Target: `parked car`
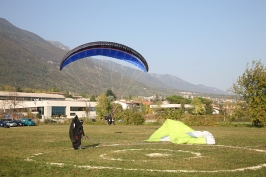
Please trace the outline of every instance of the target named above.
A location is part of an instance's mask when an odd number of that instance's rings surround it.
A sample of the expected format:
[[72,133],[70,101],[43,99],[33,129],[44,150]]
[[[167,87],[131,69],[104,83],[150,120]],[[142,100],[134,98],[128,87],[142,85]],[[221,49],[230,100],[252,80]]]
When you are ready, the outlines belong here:
[[14,127],[18,125],[13,121],[5,121],[6,125],[11,126],[9,127]]
[[25,123],[23,121],[19,120],[14,120],[15,123],[17,123],[17,126],[25,126]]
[[5,123],[7,122],[1,120],[0,123],[0,127],[9,128],[11,127]]
[[35,121],[30,118],[21,118],[20,120],[27,126],[35,126],[36,125]]

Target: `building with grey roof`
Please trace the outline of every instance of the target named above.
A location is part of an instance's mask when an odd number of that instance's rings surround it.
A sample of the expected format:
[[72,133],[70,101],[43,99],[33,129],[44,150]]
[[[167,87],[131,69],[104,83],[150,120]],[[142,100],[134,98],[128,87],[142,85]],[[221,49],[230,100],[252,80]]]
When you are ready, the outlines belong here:
[[17,119],[29,112],[35,114],[39,114],[42,119],[49,119],[53,117],[61,117],[72,118],[76,115],[79,117],[84,117],[95,118],[96,114],[95,107],[97,103],[95,102],[91,102],[85,99],[66,99],[63,95],[57,94],[35,93],[13,92],[0,92],[0,112],[4,113],[6,117],[7,116],[12,116],[8,118]]

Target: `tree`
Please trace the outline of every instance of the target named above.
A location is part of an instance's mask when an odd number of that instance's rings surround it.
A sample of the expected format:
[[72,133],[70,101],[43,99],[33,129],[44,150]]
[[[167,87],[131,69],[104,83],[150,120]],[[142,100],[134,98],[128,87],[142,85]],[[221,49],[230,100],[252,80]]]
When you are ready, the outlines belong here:
[[87,119],[90,113],[90,107],[91,109],[90,102],[88,105],[86,101],[85,101],[86,106],[85,110],[86,116]]
[[180,111],[177,111],[180,113],[180,117],[179,115],[180,118],[185,111],[185,104],[189,104],[191,103],[191,99],[188,99],[183,97],[179,95],[174,95],[166,97],[166,100],[171,104],[181,104],[181,108]]
[[210,115],[213,113],[213,109],[212,105],[213,101],[212,100],[200,97],[199,98],[204,105],[205,110],[205,114]]
[[191,103],[192,107],[193,105],[192,111],[191,113],[195,115],[201,115],[205,114],[205,109],[202,102],[201,103],[201,99],[198,97],[194,97]]
[[60,89],[58,88],[51,88],[50,90],[53,92],[60,92]]
[[122,111],[123,111],[123,109],[121,105],[116,103],[112,103],[111,106],[111,114],[114,118],[116,115],[117,114]]
[[13,114],[18,110],[16,110],[18,106],[21,106],[22,105],[22,101],[20,96],[19,98],[19,93],[15,91],[10,92],[8,94],[8,98],[7,96],[6,100],[2,103],[6,105],[3,105],[4,108],[8,108],[10,114],[12,114],[13,119],[15,115]]
[[90,98],[90,101],[95,102],[96,100],[95,94],[94,96],[93,94]]
[[164,108],[158,108],[154,111],[156,111],[157,118],[157,122],[160,122],[166,120],[166,119],[179,120],[184,117],[184,110],[182,109],[165,108]]
[[111,107],[110,103],[106,95],[105,94],[101,94],[98,98],[97,102],[98,102],[96,106],[95,107],[97,113],[97,117],[100,118],[105,118],[103,117],[110,113]]
[[[238,109],[238,107],[243,107],[240,104],[243,102],[238,102],[238,103],[226,101],[224,102],[219,104],[219,114],[223,116],[224,121],[227,121],[225,120],[229,118],[232,120],[230,121],[239,120],[245,120],[243,119],[244,117],[241,118],[241,116],[240,115],[244,113],[237,113]],[[240,105],[238,106],[236,108],[236,105]],[[240,117],[241,119],[239,119]]]
[[190,104],[191,102],[191,100],[178,95],[174,95],[166,97],[166,100],[170,102],[172,104],[184,104],[182,105],[186,104]]
[[140,112],[129,109],[125,109],[127,110],[123,110],[116,115],[116,119],[119,120],[123,120],[121,121],[125,124],[142,125],[145,121],[145,118],[144,118],[142,113]]
[[116,96],[111,89],[108,89],[106,93],[107,98],[108,96],[109,101],[113,101],[116,100],[117,97]]
[[252,61],[252,67],[250,68],[248,63],[246,69],[242,76],[239,76],[237,80],[229,90],[230,91],[235,94],[239,96],[240,96],[242,103],[241,102],[241,107],[239,106],[237,110],[239,115],[241,115],[239,111],[245,112],[249,118],[252,122],[256,121],[265,122],[266,114],[266,67],[262,64],[261,60],[257,61]]
[[73,98],[73,95],[68,91],[66,91],[64,95],[66,98]]
[[22,91],[21,87],[17,87],[16,90],[16,92],[22,92]]

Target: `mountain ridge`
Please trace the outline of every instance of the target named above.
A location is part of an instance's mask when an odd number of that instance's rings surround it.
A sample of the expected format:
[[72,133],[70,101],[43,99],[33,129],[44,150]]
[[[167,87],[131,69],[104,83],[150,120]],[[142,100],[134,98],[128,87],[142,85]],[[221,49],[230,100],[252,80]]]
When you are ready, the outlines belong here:
[[71,51],[71,48],[65,45],[58,41],[48,40],[47,39],[48,42],[61,49],[69,51],[70,49]]
[[[52,43],[29,31],[18,28],[3,18],[0,18],[0,60],[1,64],[0,69],[1,86],[9,84],[18,87],[31,87],[35,89],[48,88],[58,88],[61,90],[73,90],[80,93],[87,92],[92,93],[98,91],[104,92],[103,89],[108,89],[108,79],[110,71],[110,62],[105,62],[107,65],[96,63],[101,60],[88,60],[80,61],[80,64],[73,62],[77,66],[76,70],[79,71],[76,76],[70,75],[70,69],[65,69],[69,72],[64,71],[60,73],[59,69],[59,65],[62,58],[68,51],[68,47],[57,41],[53,44]],[[114,86],[115,89],[122,89],[118,87],[128,87],[124,82],[129,82],[133,77],[134,73],[141,75],[134,83],[135,90],[127,94],[143,94],[142,88],[146,88],[146,94],[175,94],[182,90],[187,91],[198,92],[210,94],[227,94],[224,91],[210,87],[208,87],[201,85],[198,86],[190,83],[179,78],[168,74],[161,75],[152,73],[142,74],[141,71],[125,66],[116,63],[112,63],[113,67],[112,68],[115,72],[113,77],[121,79],[123,73],[123,82]],[[92,88],[92,82],[96,82],[100,78],[96,78],[98,71],[102,71],[102,77],[99,83],[99,88]],[[77,83],[77,76],[83,79],[84,83],[79,84],[79,87],[75,86]],[[90,78],[87,78],[88,74],[88,70]]]
[[[218,94],[228,94],[228,93],[222,90],[213,87],[209,87],[202,84],[199,84],[195,85],[175,76],[168,74],[167,74],[146,73],[145,76],[141,75],[143,77],[139,77],[138,80],[139,82],[144,83],[152,87],[157,87],[171,89],[176,89],[182,91],[199,92],[203,93]],[[141,71],[131,68],[127,68],[126,71],[121,66],[114,63],[110,64],[107,60],[105,68],[106,66],[106,68],[110,66],[111,65],[112,69],[115,70],[120,73],[124,73],[126,76],[131,77],[131,73],[135,73],[138,76]]]

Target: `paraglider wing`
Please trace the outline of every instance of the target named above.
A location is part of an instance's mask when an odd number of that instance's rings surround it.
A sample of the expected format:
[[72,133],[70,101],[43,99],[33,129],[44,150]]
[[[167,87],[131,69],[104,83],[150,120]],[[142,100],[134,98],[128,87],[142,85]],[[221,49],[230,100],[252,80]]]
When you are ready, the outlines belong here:
[[81,135],[79,135],[80,131],[80,127],[81,125],[79,120],[77,116],[75,116],[75,117],[72,121],[69,128],[69,136],[72,142],[76,142],[78,138],[77,137]]
[[60,70],[61,70],[66,66],[74,61],[88,57],[102,55],[100,56],[105,56],[114,58],[126,61],[138,67],[145,72],[148,72],[149,68],[147,63],[143,56],[133,49],[127,46],[118,43],[101,41],[96,41],[98,42],[93,42],[84,44],[75,48],[67,53],[63,58],[60,65]]

